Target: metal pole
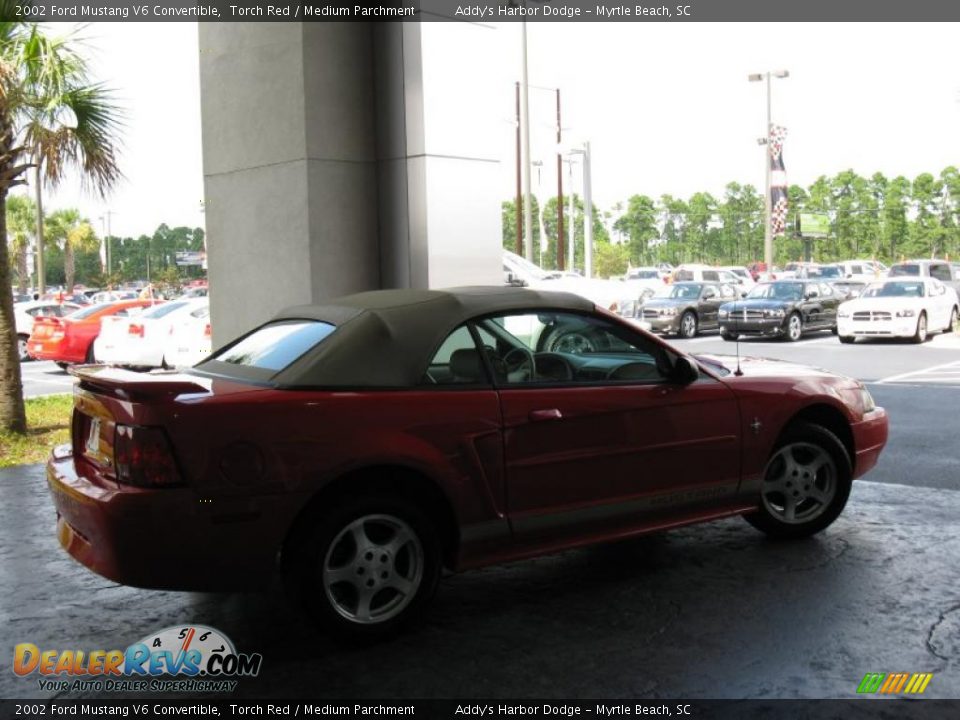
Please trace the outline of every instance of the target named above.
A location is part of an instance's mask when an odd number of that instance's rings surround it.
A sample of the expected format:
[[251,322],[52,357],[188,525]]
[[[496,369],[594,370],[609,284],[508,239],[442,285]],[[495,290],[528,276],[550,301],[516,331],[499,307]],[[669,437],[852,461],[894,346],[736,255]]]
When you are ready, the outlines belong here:
[[45,292],[44,240],[43,227],[43,217],[41,184],[42,180],[41,173],[41,167],[42,161],[38,161],[35,171],[36,224],[37,252],[37,258],[36,262],[37,272],[37,290],[41,298]]
[[575,195],[573,191],[573,164],[572,160],[568,160],[570,194],[569,201],[570,202],[568,223],[569,229],[569,262],[572,270],[576,270],[575,259]]
[[563,185],[562,180],[562,154],[560,149],[560,145],[562,140],[561,131],[561,112],[560,89],[556,88],[556,115],[557,131],[556,138],[558,147],[557,158],[557,262],[558,270],[563,271],[565,268],[564,245]]
[[518,80],[515,84],[516,124],[516,199],[515,214],[516,238],[515,251],[517,255],[523,255],[523,238],[521,209],[522,199],[521,170],[521,101],[520,84]]
[[593,216],[592,207],[590,142],[584,142],[583,182],[584,192],[585,230],[584,263],[585,277],[592,278],[592,273],[593,232],[592,223]]
[[525,19],[522,23],[522,66],[521,111],[522,145],[523,163],[522,161],[523,179],[524,209],[525,241],[525,254],[528,261],[533,262],[533,236],[531,187],[529,109],[528,65],[527,60],[527,24]]
[[112,273],[112,254],[111,231],[111,219],[112,211],[108,210],[106,212],[106,219],[107,235],[105,240],[106,244],[107,273],[109,277]]
[[764,250],[765,262],[768,274],[773,272],[772,212],[771,195],[771,169],[770,142],[772,122],[771,113],[771,72],[766,72],[767,94],[767,116],[766,133],[764,141],[765,187],[765,229]]

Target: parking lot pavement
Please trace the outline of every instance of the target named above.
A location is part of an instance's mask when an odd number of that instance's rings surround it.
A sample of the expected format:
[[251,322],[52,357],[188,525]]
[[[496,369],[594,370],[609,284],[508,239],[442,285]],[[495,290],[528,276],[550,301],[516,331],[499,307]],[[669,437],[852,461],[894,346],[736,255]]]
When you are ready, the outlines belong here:
[[[866,672],[933,672],[925,698],[960,698],[960,492],[857,481],[845,515],[819,537],[796,543],[770,542],[739,518],[447,577],[426,621],[394,640],[372,648],[339,647],[303,627],[277,587],[256,595],[153,592],[118,586],[79,567],[56,544],[53,510],[39,465],[0,471],[0,625],[4,661],[16,643],[31,642],[43,648],[118,649],[164,627],[189,623],[209,624],[230,636],[240,651],[263,653],[261,675],[241,681],[233,697],[391,698],[422,697],[735,698],[856,697],[856,687]],[[47,697],[34,677],[22,678],[0,672],[0,697]],[[163,537],[145,537],[143,542],[163,543]]]
[[71,392],[76,379],[69,375],[52,361],[31,361],[21,363],[21,373],[24,391],[24,397],[28,398],[56,394],[67,393]]

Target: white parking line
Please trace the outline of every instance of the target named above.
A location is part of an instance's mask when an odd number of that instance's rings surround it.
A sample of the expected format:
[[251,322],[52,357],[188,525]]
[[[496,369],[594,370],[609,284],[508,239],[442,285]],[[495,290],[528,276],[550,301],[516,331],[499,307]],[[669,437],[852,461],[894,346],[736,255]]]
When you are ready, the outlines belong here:
[[955,368],[960,369],[960,361],[955,361],[949,363],[933,366],[919,370],[909,372],[891,376],[876,381],[876,384],[885,384],[899,381],[910,377],[914,381],[922,381],[920,376],[931,376],[936,375],[936,371],[951,368]]

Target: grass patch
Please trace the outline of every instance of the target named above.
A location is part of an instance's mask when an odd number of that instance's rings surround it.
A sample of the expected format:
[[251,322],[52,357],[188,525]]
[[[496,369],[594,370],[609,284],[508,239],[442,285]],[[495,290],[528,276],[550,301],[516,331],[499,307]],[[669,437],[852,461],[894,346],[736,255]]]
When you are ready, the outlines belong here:
[[0,468],[26,464],[34,464],[46,461],[53,446],[70,441],[70,426],[73,407],[73,394],[65,394],[26,399],[27,432],[24,436],[0,431]]

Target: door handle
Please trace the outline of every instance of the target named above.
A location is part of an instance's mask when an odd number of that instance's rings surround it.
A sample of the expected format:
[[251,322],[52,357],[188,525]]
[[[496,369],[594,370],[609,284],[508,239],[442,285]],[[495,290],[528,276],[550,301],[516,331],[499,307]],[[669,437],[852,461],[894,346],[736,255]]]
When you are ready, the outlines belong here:
[[532,410],[529,414],[529,421],[534,422],[556,420],[562,419],[562,414],[560,410],[556,408],[552,408],[550,409],[546,409]]

